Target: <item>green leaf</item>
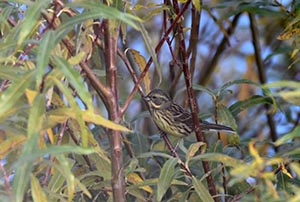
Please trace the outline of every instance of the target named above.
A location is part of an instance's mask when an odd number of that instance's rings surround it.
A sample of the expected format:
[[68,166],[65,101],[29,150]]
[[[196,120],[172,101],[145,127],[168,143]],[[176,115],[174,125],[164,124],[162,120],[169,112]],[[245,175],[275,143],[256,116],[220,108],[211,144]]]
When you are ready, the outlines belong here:
[[300,90],[293,90],[289,91],[282,91],[275,94],[273,95],[277,96],[276,95],[281,97],[288,102],[293,104],[296,105],[300,105]]
[[294,88],[300,88],[300,82],[285,80],[281,80],[283,81],[278,81],[266,84],[263,85],[263,87],[271,88],[278,87],[287,88],[285,87]]
[[46,73],[45,70],[49,62],[49,60],[52,50],[54,47],[54,39],[53,41],[54,35],[54,31],[50,30],[51,31],[47,31],[43,36],[39,44],[37,58],[37,65],[36,84],[36,89],[39,89],[39,87],[41,83],[43,75]]
[[221,98],[229,91],[226,89],[233,85],[242,84],[249,84],[254,85],[258,87],[260,87],[260,84],[256,82],[250,80],[244,79],[239,79],[237,80],[231,81],[224,84],[219,90],[219,95],[220,93],[219,97]]
[[205,187],[201,181],[196,178],[194,177],[196,176],[192,176],[192,182],[195,189],[195,191],[199,197],[203,202],[214,202],[214,200],[210,194],[207,188],[208,187]]
[[265,96],[255,95],[245,100],[239,101],[235,103],[229,107],[229,111],[231,112],[233,116],[236,116],[241,112],[255,105],[260,104],[273,104],[273,100],[268,96]]
[[47,7],[50,2],[50,0],[38,0],[29,7],[26,11],[26,13],[25,18],[24,18],[22,23],[20,23],[21,27],[21,28],[18,40],[18,45],[22,44],[24,40],[28,35],[28,34],[32,32],[34,27],[35,27],[39,20],[39,16],[42,10]]
[[15,202],[23,202],[23,197],[29,181],[30,175],[33,165],[33,163],[36,158],[32,158],[26,162],[25,159],[32,156],[33,151],[36,151],[37,145],[37,140],[39,136],[42,124],[45,107],[45,96],[42,94],[38,94],[35,98],[30,112],[28,124],[28,140],[25,144],[20,158],[15,165],[16,171],[13,182],[13,190],[15,194]]
[[55,168],[59,170],[60,172],[65,178],[67,182],[67,187],[68,201],[71,202],[74,196],[75,188],[75,177],[71,171],[71,168],[74,166],[75,162],[72,158],[72,160],[67,158],[63,155],[59,155],[55,158],[58,160],[59,164],[57,164],[56,163]]
[[139,22],[138,25],[138,26],[140,30],[145,43],[146,47],[148,51],[151,56],[154,63],[154,65],[157,71],[158,77],[158,81],[156,85],[159,86],[162,80],[162,70],[159,63],[157,58],[157,54],[156,54],[152,44],[152,40],[147,31],[145,28],[143,23]]
[[21,78],[12,83],[1,95],[0,100],[0,117],[1,117],[6,114],[4,113],[8,110],[15,104],[24,93],[25,89],[30,85],[33,80],[35,72],[36,71],[30,71]]
[[[285,90],[282,90],[276,93],[273,93],[274,96],[279,96],[286,100],[287,101],[296,105],[300,105],[300,100],[299,102],[300,96],[300,82],[281,80],[283,81],[278,81],[267,84],[262,85],[262,88],[266,91],[268,91],[269,88],[284,88]],[[289,90],[286,90],[287,88]]]
[[274,143],[276,145],[274,146],[279,146],[294,138],[299,138],[300,136],[300,128],[298,125],[295,129],[288,133],[283,136]]
[[238,128],[236,121],[231,113],[227,107],[221,103],[217,103],[217,111],[218,119],[218,123],[228,126],[229,126],[235,130],[239,129]]
[[93,153],[96,151],[92,148],[84,148],[80,146],[70,145],[62,145],[58,146],[49,146],[48,148],[44,149],[36,149],[33,151],[31,151],[29,155],[25,156],[25,154],[21,159],[20,157],[19,161],[14,164],[14,168],[18,168],[21,167],[28,162],[32,162],[38,158],[40,157],[44,157],[46,155],[56,156],[67,153],[72,153],[84,155],[88,155]]
[[160,177],[159,175],[157,186],[157,201],[161,201],[166,192],[170,186],[173,179],[175,175],[175,165],[177,164],[178,160],[177,158],[172,158],[168,160],[167,160],[163,166],[161,170]]
[[81,112],[82,111],[75,101],[75,99],[70,91],[71,90],[56,78],[52,76],[48,75],[50,76],[47,76],[48,79],[53,81],[62,92],[65,95],[66,99],[69,103],[72,110],[74,110],[75,115],[75,119],[79,125],[80,127],[82,141],[82,145],[86,147],[88,144],[88,135],[87,128],[84,121],[83,116]]
[[195,156],[196,152],[198,152],[200,149],[201,147],[201,152],[206,150],[207,146],[206,143],[202,142],[196,142],[198,143],[194,143],[190,145],[186,154],[186,161],[185,163],[187,166],[191,158],[193,158]]
[[191,161],[195,161],[202,160],[216,162],[221,162],[225,165],[229,167],[238,167],[242,165],[248,165],[242,162],[244,161],[239,160],[223,154],[217,153],[205,153],[207,154],[202,154],[195,157],[190,160]]
[[170,155],[162,152],[145,152],[138,156],[138,158],[147,158],[155,156],[157,156],[165,158],[174,158]]
[[11,66],[5,66],[1,64],[0,67],[0,78],[2,79],[6,79],[12,81],[10,82],[14,82],[22,77],[23,79],[23,76],[27,73],[29,72],[25,70],[17,67]]
[[53,58],[54,62],[59,69],[59,70],[63,72],[64,75],[75,89],[77,93],[86,105],[87,105],[88,109],[93,111],[93,104],[91,96],[86,87],[79,72],[72,67],[65,59],[60,57],[54,56]]
[[28,138],[31,138],[37,135],[37,137],[42,129],[43,117],[45,113],[45,103],[46,105],[45,95],[43,94],[39,94],[37,95],[36,95],[31,109],[30,112],[30,116],[29,116],[27,132],[28,132]]
[[193,84],[193,89],[196,90],[202,91],[207,93],[213,97],[214,99],[216,95],[212,90],[211,90],[208,88],[198,84]]
[[68,6],[77,10],[79,8],[85,8],[89,11],[85,11],[82,13],[77,15],[70,18],[59,26],[56,31],[55,44],[63,38],[68,32],[74,28],[74,26],[83,22],[90,19],[104,18],[109,19],[116,19],[128,24],[129,25],[138,30],[138,28],[134,21],[140,21],[142,20],[137,17],[123,12],[118,11],[116,8],[110,7],[98,2],[86,1],[84,1],[80,2],[73,2],[69,4],[66,4],[67,8]]

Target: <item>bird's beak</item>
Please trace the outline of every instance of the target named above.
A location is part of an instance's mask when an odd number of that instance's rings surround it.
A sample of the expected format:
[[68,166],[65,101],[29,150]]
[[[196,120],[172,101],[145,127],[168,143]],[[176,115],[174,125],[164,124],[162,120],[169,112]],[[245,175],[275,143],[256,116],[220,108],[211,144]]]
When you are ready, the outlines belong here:
[[146,102],[150,101],[150,98],[148,96],[144,96],[143,98]]

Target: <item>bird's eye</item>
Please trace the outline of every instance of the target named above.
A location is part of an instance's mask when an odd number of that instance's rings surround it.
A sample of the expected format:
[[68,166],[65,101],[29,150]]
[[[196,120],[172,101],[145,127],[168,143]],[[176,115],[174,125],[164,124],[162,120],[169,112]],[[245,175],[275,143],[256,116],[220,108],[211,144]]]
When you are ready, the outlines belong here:
[[153,95],[152,98],[153,99],[157,99],[157,96]]

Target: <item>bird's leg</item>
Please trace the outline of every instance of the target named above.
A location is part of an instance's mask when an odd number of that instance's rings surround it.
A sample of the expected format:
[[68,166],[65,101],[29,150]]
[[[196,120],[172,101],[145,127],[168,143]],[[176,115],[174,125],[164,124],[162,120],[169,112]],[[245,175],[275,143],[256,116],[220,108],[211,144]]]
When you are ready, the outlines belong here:
[[160,134],[161,136],[164,140],[166,144],[173,156],[174,157],[179,157],[178,152],[177,154],[176,148],[174,148],[169,139],[170,138],[168,138],[166,133],[160,130]]
[[175,147],[174,148],[174,149],[177,153],[178,149],[178,148],[180,144],[183,140],[183,138],[180,138],[179,142],[178,140]]
[[182,168],[184,169],[186,174],[191,177],[192,177],[192,174],[190,170],[189,169],[180,158],[176,150],[176,149],[179,144],[177,142],[176,148],[173,147],[166,133],[162,131],[160,131],[160,134],[161,136],[164,140],[166,144],[171,152],[173,156],[173,157],[178,158],[178,163],[181,167]]

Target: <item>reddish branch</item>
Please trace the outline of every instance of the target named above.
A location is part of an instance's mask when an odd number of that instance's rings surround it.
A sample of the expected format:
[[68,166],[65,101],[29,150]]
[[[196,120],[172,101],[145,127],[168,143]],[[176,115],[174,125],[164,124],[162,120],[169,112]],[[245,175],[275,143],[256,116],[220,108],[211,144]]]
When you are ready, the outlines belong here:
[[[108,111],[110,120],[119,123],[120,119],[120,111],[118,103],[117,77],[116,59],[117,53],[117,43],[119,32],[119,27],[112,21],[104,20],[104,42],[105,46],[106,76],[107,85],[109,88],[111,93],[108,99]],[[112,182],[113,197],[114,201],[125,201],[125,181],[123,167],[122,144],[122,139],[121,132],[114,130],[110,130],[111,157],[112,173]]]
[[[155,53],[159,53],[157,52],[159,51],[173,29],[181,18],[187,9],[190,3],[190,0],[183,5],[183,6],[180,12],[179,12],[171,25],[165,33],[161,40],[159,42],[155,49]],[[151,65],[153,61],[152,57],[150,57],[145,67],[137,81],[132,91],[128,97],[127,100],[132,100],[133,97],[139,87],[138,87],[141,83],[146,74],[149,70],[150,66]],[[124,110],[126,110],[125,108]]]
[[[185,39],[184,34],[183,27],[184,29],[182,22],[180,22],[179,25],[178,30],[180,39],[180,58],[182,61],[182,70],[184,74],[187,91],[192,116],[194,125],[195,127],[195,131],[196,137],[199,142],[205,142],[199,123],[200,121],[198,115],[199,111],[192,86],[192,80],[191,73],[188,66],[188,55],[186,51]],[[207,175],[207,180],[209,191],[212,196],[216,196],[217,195],[217,191],[211,174]],[[202,163],[205,173],[210,173],[211,170],[208,162],[204,161],[202,161]],[[178,11],[178,2],[176,0],[172,1],[176,11]],[[219,199],[215,197],[215,201],[219,201]],[[189,3],[190,1],[186,2]]]

